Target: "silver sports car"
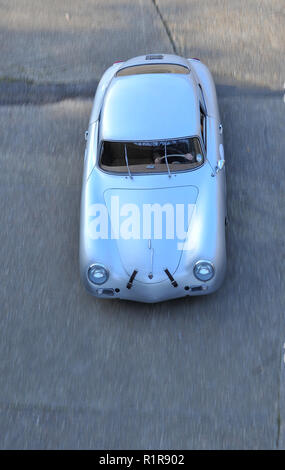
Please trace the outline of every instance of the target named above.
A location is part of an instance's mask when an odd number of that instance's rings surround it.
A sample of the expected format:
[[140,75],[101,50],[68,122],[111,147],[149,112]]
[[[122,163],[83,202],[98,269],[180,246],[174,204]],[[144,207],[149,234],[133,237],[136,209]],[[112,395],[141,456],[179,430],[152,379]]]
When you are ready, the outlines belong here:
[[85,134],[86,142],[82,190],[80,233],[80,271],[83,284],[90,293],[99,298],[118,298],[144,302],[157,302],[178,297],[209,294],[219,289],[225,275],[226,261],[225,225],[227,221],[225,167],[223,140],[223,129],[220,119],[215,87],[211,74],[205,65],[198,59],[185,59],[176,55],[152,54],[113,64],[104,74],[97,88],[88,129]]

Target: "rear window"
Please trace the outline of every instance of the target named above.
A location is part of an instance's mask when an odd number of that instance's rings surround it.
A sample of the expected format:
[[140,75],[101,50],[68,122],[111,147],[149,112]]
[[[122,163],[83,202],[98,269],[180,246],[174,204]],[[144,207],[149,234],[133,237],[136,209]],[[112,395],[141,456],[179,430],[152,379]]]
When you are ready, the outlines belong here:
[[119,70],[116,74],[117,77],[121,76],[125,76],[143,74],[155,74],[164,73],[185,74],[189,74],[189,69],[183,65],[159,63],[161,64],[145,64],[133,66],[126,67]]
[[137,142],[122,142],[104,141],[102,145],[99,164],[101,168],[105,171],[120,173],[128,173],[128,165],[131,173],[157,173],[185,171],[194,169],[202,165],[204,160],[198,136],[189,138],[146,142],[147,141]]

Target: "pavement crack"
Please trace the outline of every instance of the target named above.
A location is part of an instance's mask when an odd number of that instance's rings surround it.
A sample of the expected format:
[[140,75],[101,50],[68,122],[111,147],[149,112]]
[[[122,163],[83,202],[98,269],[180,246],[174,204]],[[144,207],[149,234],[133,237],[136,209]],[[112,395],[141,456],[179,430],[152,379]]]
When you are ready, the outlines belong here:
[[167,22],[163,16],[161,11],[158,5],[157,0],[152,0],[152,2],[163,25],[169,40],[172,46],[174,54],[178,54],[178,50],[176,46],[175,42],[170,29],[167,23]]

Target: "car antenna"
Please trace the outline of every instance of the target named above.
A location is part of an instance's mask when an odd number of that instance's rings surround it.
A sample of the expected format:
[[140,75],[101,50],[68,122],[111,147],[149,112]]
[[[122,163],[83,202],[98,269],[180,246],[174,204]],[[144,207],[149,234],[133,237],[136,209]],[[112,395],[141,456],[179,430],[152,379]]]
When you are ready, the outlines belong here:
[[171,173],[169,167],[167,156],[166,142],[165,145],[165,159],[167,167],[169,179],[171,177]]
[[133,179],[129,166],[128,161],[127,152],[126,143],[125,145],[125,157],[126,165],[128,170],[128,174],[131,180],[132,179]]

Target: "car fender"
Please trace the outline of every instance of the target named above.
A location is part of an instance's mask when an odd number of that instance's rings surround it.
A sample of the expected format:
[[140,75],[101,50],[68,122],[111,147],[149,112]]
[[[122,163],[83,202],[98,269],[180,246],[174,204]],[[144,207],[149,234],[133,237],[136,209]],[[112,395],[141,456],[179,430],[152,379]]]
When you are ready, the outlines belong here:
[[83,184],[89,178],[94,167],[96,163],[97,158],[98,146],[98,135],[99,121],[95,121],[90,124],[88,128],[88,136],[85,149],[84,158],[83,180]]

